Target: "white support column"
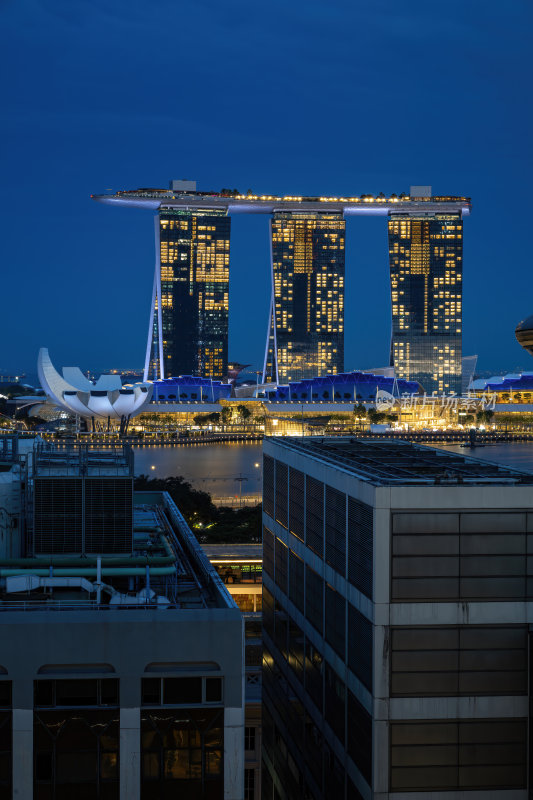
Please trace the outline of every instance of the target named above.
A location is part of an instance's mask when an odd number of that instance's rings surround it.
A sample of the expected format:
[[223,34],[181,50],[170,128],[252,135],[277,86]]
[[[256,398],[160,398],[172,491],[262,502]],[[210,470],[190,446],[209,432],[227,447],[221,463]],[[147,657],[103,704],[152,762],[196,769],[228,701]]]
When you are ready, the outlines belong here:
[[14,708],[12,712],[12,766],[13,796],[14,800],[32,800],[33,796],[33,709],[18,709]]
[[140,712],[140,708],[120,708],[120,800],[140,800]]
[[156,303],[157,276],[154,270],[154,281],[150,315],[149,322],[148,338],[147,343],[144,372],[143,379],[144,381],[151,380],[152,376],[149,374],[153,348],[154,318],[154,311]]
[[244,708],[226,707],[224,711],[224,800],[243,800],[244,796]]
[[274,279],[273,256],[272,227],[272,219],[270,219],[269,232],[270,230],[270,256],[271,278],[271,305],[267,333],[264,364],[262,382],[266,383],[266,371],[268,359],[268,353],[270,338],[272,334],[273,342],[273,363],[275,366],[275,382],[278,383],[279,379],[278,365],[277,338],[275,310],[275,288]]
[[159,213],[154,217],[155,227],[156,262],[155,269],[157,304],[157,320],[159,361],[160,367],[159,371],[161,380],[165,378],[165,369],[163,349],[162,303],[161,286],[161,263],[160,256],[161,252],[160,239],[160,222]]
[[264,362],[262,378],[262,384],[266,383],[266,379],[268,359],[269,346],[271,333],[273,324],[272,319],[273,311],[274,313],[273,299],[271,299],[270,309],[267,328],[267,332],[265,350]]

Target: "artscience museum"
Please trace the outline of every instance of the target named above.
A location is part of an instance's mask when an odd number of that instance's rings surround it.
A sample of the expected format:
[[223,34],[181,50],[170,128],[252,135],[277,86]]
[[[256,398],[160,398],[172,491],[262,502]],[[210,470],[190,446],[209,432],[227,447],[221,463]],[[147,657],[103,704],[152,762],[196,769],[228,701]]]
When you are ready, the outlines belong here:
[[125,429],[129,420],[143,411],[150,402],[153,390],[152,383],[137,383],[123,386],[119,375],[103,375],[94,383],[87,378],[78,367],[63,367],[61,375],[53,365],[47,348],[41,348],[38,357],[38,376],[42,387],[49,401],[72,414],[77,415],[87,420],[120,421],[121,429]]

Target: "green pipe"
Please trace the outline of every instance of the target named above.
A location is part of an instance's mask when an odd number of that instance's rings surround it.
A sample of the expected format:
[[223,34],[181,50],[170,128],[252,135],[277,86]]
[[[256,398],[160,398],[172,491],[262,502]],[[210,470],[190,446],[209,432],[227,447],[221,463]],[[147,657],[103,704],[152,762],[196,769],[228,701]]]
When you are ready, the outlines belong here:
[[[118,567],[104,568],[104,566],[101,570],[102,577],[135,576],[146,576],[146,569],[141,567]],[[92,577],[96,578],[96,568],[84,567],[79,568],[74,567],[70,568],[54,568],[53,577]],[[0,577],[31,574],[40,577],[50,577],[49,569],[36,569],[32,568],[20,569],[13,568],[8,569],[0,568]],[[150,567],[150,576],[167,575],[174,574],[176,570],[174,566],[166,567]]]
[[[3,567],[12,568],[20,568],[25,571],[32,569],[46,569],[50,566],[54,566],[54,574],[56,574],[56,568],[80,566],[80,569],[97,565],[97,557],[65,556],[51,555],[46,557],[7,559],[2,559],[0,563],[0,571]],[[126,563],[133,566],[147,566],[154,567],[170,565],[175,563],[176,559],[166,536],[160,536],[168,556],[129,556],[125,553],[123,557],[111,556],[102,556],[101,560],[102,566],[122,566]]]
[[[80,566],[80,569],[96,566],[96,558],[90,557],[64,557],[52,555],[46,558],[40,557],[36,558],[4,559],[0,560],[0,570],[4,567],[11,568],[20,568],[26,571],[34,568],[43,569],[53,566],[55,574],[56,568]],[[177,559],[173,556],[140,556],[131,557],[126,554],[122,557],[102,557],[101,563],[109,567],[129,564],[133,566],[163,566],[173,564]]]

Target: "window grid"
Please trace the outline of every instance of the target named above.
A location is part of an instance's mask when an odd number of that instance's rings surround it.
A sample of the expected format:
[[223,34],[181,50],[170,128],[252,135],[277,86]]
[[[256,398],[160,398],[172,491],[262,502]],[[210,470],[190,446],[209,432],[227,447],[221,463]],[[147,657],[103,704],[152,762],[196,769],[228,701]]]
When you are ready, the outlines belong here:
[[324,544],[324,484],[307,475],[306,478],[306,525],[305,540],[308,547],[323,558]]
[[306,580],[305,593],[305,597],[306,619],[313,625],[321,636],[323,633],[323,621],[324,613],[323,590],[324,581],[319,575],[306,564],[305,571]]
[[277,522],[287,529],[288,526],[288,466],[283,462],[276,460],[275,473],[275,517]]
[[289,531],[303,543],[304,539],[305,519],[304,515],[305,511],[305,478],[304,473],[291,467],[289,469]]
[[527,626],[493,626],[451,626],[404,628],[391,628],[391,696],[468,696],[528,694],[528,677]]
[[372,600],[373,562],[373,507],[351,497],[348,497],[348,580],[360,591]]
[[345,578],[346,572],[346,495],[326,484],[325,491],[325,550],[326,562],[331,566],[341,575]]
[[256,728],[252,726],[245,726],[245,751],[255,751],[256,747]]
[[526,765],[527,719],[434,720],[395,722],[390,723],[390,791],[440,791],[518,789],[526,787]]

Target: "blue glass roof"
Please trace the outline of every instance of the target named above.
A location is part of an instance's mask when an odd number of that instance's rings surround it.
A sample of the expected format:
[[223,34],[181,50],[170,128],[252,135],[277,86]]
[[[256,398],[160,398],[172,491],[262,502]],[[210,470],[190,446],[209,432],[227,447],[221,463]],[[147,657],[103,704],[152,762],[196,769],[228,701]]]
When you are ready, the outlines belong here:
[[404,394],[418,394],[420,388],[417,382],[399,379],[395,382],[395,378],[354,371],[349,373],[341,373],[334,375],[322,376],[291,383],[271,390],[267,388],[266,392],[270,399],[278,400],[317,399],[345,399],[369,401],[375,399],[376,390],[384,390],[396,396]]
[[522,375],[517,378],[506,378],[502,381],[498,382],[487,383],[485,388],[494,391],[533,391],[533,375],[529,374],[527,375]]
[[215,401],[221,398],[230,398],[232,386],[217,380],[187,375],[158,380],[153,382],[154,389],[153,396],[153,401],[196,400]]

